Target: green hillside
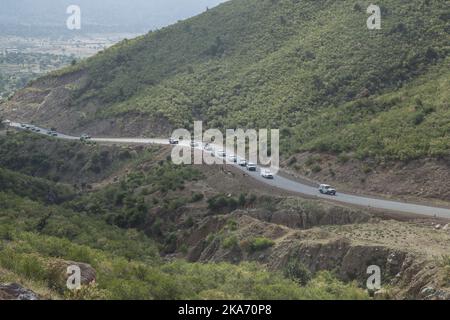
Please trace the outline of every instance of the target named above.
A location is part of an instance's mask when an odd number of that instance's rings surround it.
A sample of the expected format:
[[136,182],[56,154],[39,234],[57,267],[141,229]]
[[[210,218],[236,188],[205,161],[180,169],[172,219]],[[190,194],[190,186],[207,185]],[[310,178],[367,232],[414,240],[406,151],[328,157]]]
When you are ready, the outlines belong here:
[[449,75],[450,63],[448,57],[443,63],[431,68],[431,70],[400,89],[385,94],[377,95],[343,104],[336,108],[310,117],[303,126],[293,129],[292,132],[297,138],[294,145],[297,150],[314,150],[320,152],[331,152],[340,154],[352,153],[359,159],[371,158],[379,161],[392,160],[406,160],[426,157],[441,158],[448,157],[450,152],[450,79]]
[[[134,229],[118,222],[133,218],[140,213],[144,220],[149,211],[142,202],[144,212],[136,212],[141,204],[135,190],[145,182],[134,172],[124,183],[114,184],[102,191],[75,193],[70,186],[8,170],[0,167],[0,283],[7,282],[21,283],[45,298],[94,299],[367,299],[368,295],[354,283],[343,283],[327,272],[317,273],[313,280],[302,286],[283,276],[282,272],[269,271],[258,263],[243,263],[237,266],[226,263],[191,263],[181,259],[161,259],[161,245],[141,229]],[[67,290],[63,277],[65,270],[59,267],[65,261],[90,264],[96,271],[96,285],[85,285],[82,290],[74,292]],[[190,168],[177,168],[168,164],[164,166],[165,175],[161,175],[157,162],[154,168],[147,168],[149,179],[157,185],[164,184],[179,190],[193,173]],[[21,135],[16,135],[14,147],[10,144],[9,151],[15,153],[20,151],[32,157],[40,150],[24,150],[21,143],[28,137]],[[82,143],[60,142],[53,148],[54,155],[71,145],[82,150]],[[111,202],[122,194],[123,204]],[[47,138],[36,138],[38,145],[46,142]],[[136,165],[142,165],[142,159],[136,159]],[[51,162],[51,154],[43,158]],[[109,219],[122,215],[122,219]],[[0,136],[0,142],[4,144],[4,138]],[[162,229],[154,225],[161,234]]]
[[[283,129],[286,153],[307,149],[340,152],[347,149],[362,154],[367,153],[358,141],[346,142],[341,146],[330,146],[325,138],[317,137],[317,121],[335,117],[325,122],[331,132],[338,125],[339,137],[360,136],[362,123],[376,122],[389,131],[382,139],[388,140],[373,151],[377,156],[399,159],[445,153],[450,149],[440,140],[448,138],[448,131],[436,131],[433,118],[448,119],[448,96],[445,89],[449,75],[449,32],[448,5],[445,1],[419,0],[404,2],[386,0],[382,2],[382,30],[370,31],[366,26],[368,1],[235,0],[224,4],[199,16],[136,39],[125,41],[62,73],[69,73],[81,69],[86,75],[73,91],[72,109],[81,110],[90,103],[101,106],[97,112],[83,119],[84,124],[102,119],[125,117],[129,115],[144,115],[150,119],[167,121],[173,127],[191,127],[194,120],[203,119],[209,127],[229,128],[240,127],[270,127]],[[410,152],[416,146],[403,137],[405,133],[395,122],[396,116],[413,108],[416,100],[424,100],[426,111],[419,110],[414,125],[408,127],[410,138],[428,132],[420,141],[420,152]],[[332,115],[345,113],[345,119]],[[351,125],[356,120],[360,125]]]

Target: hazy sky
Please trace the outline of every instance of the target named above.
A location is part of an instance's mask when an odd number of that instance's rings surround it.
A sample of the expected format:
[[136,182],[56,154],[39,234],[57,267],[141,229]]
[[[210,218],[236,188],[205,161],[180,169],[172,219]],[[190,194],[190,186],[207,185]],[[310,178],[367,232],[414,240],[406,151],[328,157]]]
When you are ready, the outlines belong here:
[[87,25],[118,26],[128,27],[133,26],[138,26],[148,29],[165,26],[173,23],[179,20],[187,18],[203,12],[208,7],[213,7],[220,3],[227,1],[225,0],[1,0],[0,9],[0,24],[15,25],[56,26],[60,25],[64,26],[67,18],[66,10],[69,5],[79,5],[82,13],[82,22]]

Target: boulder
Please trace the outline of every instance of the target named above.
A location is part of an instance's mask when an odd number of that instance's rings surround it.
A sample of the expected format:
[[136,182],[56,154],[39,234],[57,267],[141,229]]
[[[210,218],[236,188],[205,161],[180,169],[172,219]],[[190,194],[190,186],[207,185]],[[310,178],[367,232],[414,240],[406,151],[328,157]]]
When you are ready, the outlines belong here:
[[88,285],[96,282],[96,271],[91,265],[84,263],[62,260],[58,260],[51,263],[52,264],[48,267],[54,270],[56,276],[55,280],[60,288],[65,288],[67,280],[69,276],[67,270],[69,266],[79,266],[81,273],[81,285]]
[[25,288],[19,284],[15,283],[8,283],[4,284],[0,284],[0,300],[40,300],[39,296],[35,293],[29,289]]

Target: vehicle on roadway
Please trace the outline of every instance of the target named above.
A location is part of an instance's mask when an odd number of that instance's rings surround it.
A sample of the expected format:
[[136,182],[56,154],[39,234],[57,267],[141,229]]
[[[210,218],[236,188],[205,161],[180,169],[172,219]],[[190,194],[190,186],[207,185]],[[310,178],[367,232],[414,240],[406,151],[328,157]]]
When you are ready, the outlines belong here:
[[81,134],[80,141],[92,140],[91,139],[91,137],[87,134],[83,134],[82,136]]
[[319,192],[322,194],[331,195],[335,196],[336,194],[336,190],[329,185],[325,184],[321,184],[319,188]]
[[11,121],[9,120],[6,120],[2,121],[3,124],[7,126],[10,126],[11,125]]
[[237,156],[233,155],[230,155],[228,158],[229,161],[233,163],[237,163],[238,159],[237,160]]
[[174,138],[170,138],[169,140],[169,144],[174,145],[175,145],[179,144],[179,140]]
[[262,169],[261,171],[261,175],[263,178],[270,179],[274,179],[274,177],[272,173],[269,169]]
[[195,148],[199,146],[199,143],[194,141],[193,140],[190,144],[191,148]]
[[257,169],[257,168],[256,164],[252,163],[248,162],[250,163],[247,163],[246,167],[248,171],[256,171]]
[[221,149],[218,153],[217,151],[217,155],[220,157],[225,158],[226,156],[226,152],[222,150]]
[[245,167],[247,166],[247,161],[244,159],[240,159],[238,164],[240,165],[238,166]]
[[26,126],[26,124],[23,124],[23,123],[19,125],[23,128],[27,127]]

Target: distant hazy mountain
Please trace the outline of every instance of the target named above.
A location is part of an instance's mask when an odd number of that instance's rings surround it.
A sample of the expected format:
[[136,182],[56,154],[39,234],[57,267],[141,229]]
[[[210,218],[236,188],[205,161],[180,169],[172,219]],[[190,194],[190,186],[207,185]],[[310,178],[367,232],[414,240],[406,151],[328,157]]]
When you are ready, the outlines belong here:
[[61,27],[61,32],[66,32],[66,22],[68,15],[65,11],[69,5],[80,5],[82,16],[82,31],[95,31],[101,28],[127,32],[142,32],[161,27],[174,23],[178,20],[184,19],[195,15],[227,0],[134,0],[130,1],[118,0],[2,0],[0,14],[0,33],[7,33],[15,30],[19,30],[32,32],[41,28],[56,28]]

